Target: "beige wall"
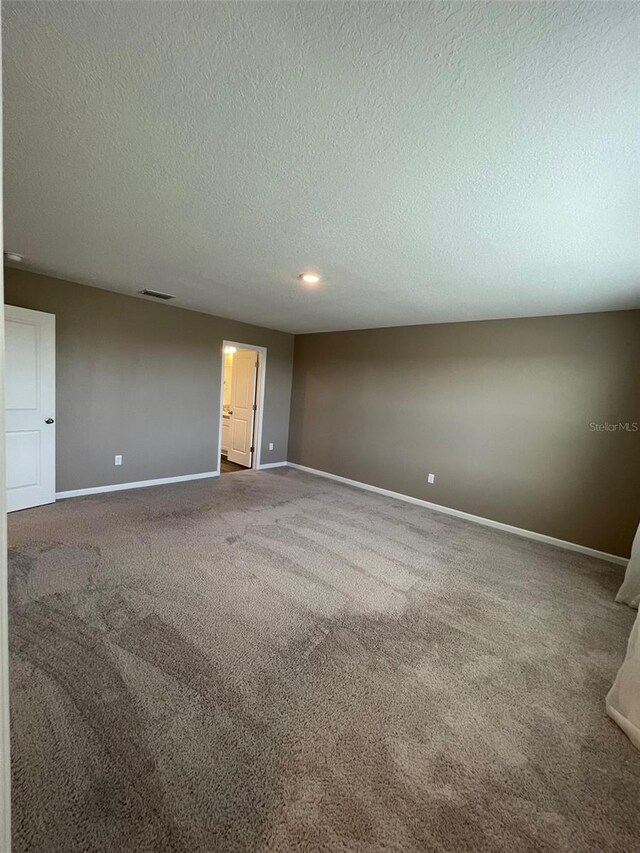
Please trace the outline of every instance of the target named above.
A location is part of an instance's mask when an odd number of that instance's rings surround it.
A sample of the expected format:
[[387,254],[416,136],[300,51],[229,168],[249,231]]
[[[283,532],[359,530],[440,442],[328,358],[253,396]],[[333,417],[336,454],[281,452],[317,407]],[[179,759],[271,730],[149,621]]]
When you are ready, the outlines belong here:
[[[293,340],[291,335],[178,308],[13,269],[5,269],[5,303],[56,314],[57,490],[61,491],[212,471],[217,468],[222,342],[227,339],[268,347],[262,464],[286,460]],[[123,467],[114,467],[114,454],[123,454]],[[267,450],[269,441],[274,443],[274,451]]]
[[[590,423],[640,422],[640,311],[408,327],[296,336],[288,460],[492,519],[619,555],[628,555],[640,514],[640,432],[593,432]],[[425,484],[428,471],[437,474],[434,486]]]

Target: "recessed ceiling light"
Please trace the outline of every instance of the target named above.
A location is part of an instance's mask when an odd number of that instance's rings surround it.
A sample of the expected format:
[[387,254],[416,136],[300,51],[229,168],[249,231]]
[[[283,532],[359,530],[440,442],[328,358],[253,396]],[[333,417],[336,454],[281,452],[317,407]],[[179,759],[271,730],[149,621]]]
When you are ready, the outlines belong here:
[[299,277],[302,282],[306,284],[316,284],[320,282],[320,277],[317,273],[308,272],[306,273],[302,273]]
[[5,252],[5,256],[7,260],[14,262],[19,263],[23,261],[23,256],[17,253],[13,252]]

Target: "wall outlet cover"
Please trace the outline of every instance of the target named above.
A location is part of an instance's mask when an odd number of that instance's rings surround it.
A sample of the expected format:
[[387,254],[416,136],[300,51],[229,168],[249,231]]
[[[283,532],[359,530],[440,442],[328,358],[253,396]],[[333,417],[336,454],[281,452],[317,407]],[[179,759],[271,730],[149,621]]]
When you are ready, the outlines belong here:
[[122,459],[123,459],[122,455],[115,455],[114,462],[115,465],[118,466],[122,465]]
[[434,484],[435,480],[435,475],[432,473],[428,473],[428,483],[430,484]]
[[273,442],[271,442],[268,444],[268,448],[270,451],[273,450],[274,446]]

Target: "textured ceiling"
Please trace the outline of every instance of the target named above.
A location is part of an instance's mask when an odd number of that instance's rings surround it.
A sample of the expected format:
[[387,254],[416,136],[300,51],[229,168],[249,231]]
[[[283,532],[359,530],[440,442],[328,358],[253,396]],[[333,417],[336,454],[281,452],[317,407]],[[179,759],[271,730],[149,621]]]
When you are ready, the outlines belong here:
[[[639,7],[636,3],[239,3],[3,2],[6,248],[25,254],[28,268],[126,293],[148,287],[173,292],[181,305],[292,332],[590,311],[640,306],[640,272],[638,183]],[[308,291],[295,278],[307,267],[322,272],[323,286]]]

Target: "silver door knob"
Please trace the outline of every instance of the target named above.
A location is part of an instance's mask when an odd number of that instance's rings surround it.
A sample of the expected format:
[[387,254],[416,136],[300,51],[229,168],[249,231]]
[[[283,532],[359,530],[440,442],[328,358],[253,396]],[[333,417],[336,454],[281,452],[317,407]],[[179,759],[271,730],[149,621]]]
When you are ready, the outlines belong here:
[[46,424],[50,424],[49,425],[54,423],[54,419],[52,418],[46,418],[45,421]]

